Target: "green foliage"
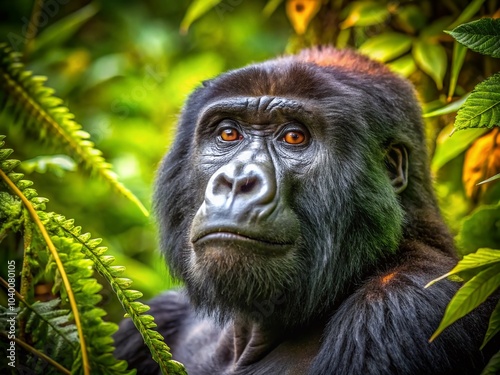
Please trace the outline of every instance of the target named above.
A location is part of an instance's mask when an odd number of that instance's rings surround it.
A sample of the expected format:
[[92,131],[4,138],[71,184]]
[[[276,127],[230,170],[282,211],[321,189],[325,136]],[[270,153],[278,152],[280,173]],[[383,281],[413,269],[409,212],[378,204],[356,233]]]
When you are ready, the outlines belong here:
[[[0,45],[0,98],[0,110],[7,109],[13,112],[15,118],[27,128],[36,132],[43,138],[63,144],[71,155],[89,172],[99,176],[121,194],[136,204],[144,214],[148,215],[147,211],[140,201],[118,181],[116,176],[110,169],[110,164],[106,162],[98,149],[94,148],[94,144],[87,139],[91,136],[83,130],[80,125],[74,121],[74,115],[69,112],[68,108],[62,105],[62,100],[53,95],[53,90],[44,86],[45,77],[33,76],[30,72],[25,70],[19,59],[19,55],[4,44]],[[46,138],[46,133],[50,133],[54,137]]]
[[497,58],[500,58],[500,19],[485,18],[458,26],[449,33],[451,35],[459,42],[468,48],[474,51]]
[[500,72],[478,84],[458,112],[455,123],[455,127],[460,130],[468,128],[483,127],[491,128],[500,125]]

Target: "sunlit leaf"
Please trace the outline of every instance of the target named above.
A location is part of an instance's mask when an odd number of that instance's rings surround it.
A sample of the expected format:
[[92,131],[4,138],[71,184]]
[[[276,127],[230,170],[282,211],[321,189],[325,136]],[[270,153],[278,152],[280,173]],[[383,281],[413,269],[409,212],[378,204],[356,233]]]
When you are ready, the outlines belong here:
[[477,185],[486,179],[491,177],[500,172],[500,128],[498,126],[475,141],[466,153],[464,163],[462,177],[466,195],[473,200],[476,200],[481,191],[487,189],[489,185]]
[[467,49],[464,46],[457,42],[455,42],[454,45],[452,60],[451,74],[450,79],[450,83],[448,93],[448,98],[451,99],[454,94],[458,79],[458,77],[464,61]]
[[478,274],[460,288],[449,303],[446,309],[445,314],[437,330],[432,336],[430,340],[434,340],[443,330],[484,302],[500,285],[500,264],[495,264],[478,273]]
[[392,71],[401,75],[404,77],[408,77],[417,70],[416,64],[411,54],[408,54],[395,60],[387,64],[387,65]]
[[322,1],[320,0],[287,0],[286,7],[286,12],[289,19],[296,33],[300,35],[304,34],[309,24],[314,17],[318,12],[321,7]]
[[415,42],[413,49],[413,55],[419,68],[431,77],[432,77],[435,82],[438,89],[441,90],[443,86],[443,79],[446,72],[447,64],[447,56],[444,47],[439,44],[432,43],[427,39],[420,39]]
[[284,0],[269,0],[265,6],[263,10],[263,13],[265,17],[268,17],[272,15],[277,8],[283,1]]
[[497,58],[500,58],[500,19],[485,18],[465,24],[464,24],[457,27],[449,33],[451,35],[459,42],[474,51]]
[[458,129],[462,129],[474,127],[485,127],[490,128],[496,125],[500,125],[500,72],[478,84],[473,91],[457,114],[454,126]]
[[459,232],[457,239],[457,242],[460,248],[466,253],[474,252],[478,248],[491,248],[495,249],[500,247],[500,205],[496,204],[494,205],[481,205],[468,217],[464,220]]
[[384,62],[388,61],[400,56],[410,50],[412,43],[412,39],[409,35],[393,32],[386,32],[371,38],[361,45],[359,49],[360,52],[367,55],[373,59]]
[[443,279],[447,278],[450,276],[459,274],[466,271],[493,265],[500,264],[500,251],[484,248],[480,248],[475,253],[471,253],[464,256],[451,271],[445,274],[430,282],[426,287],[428,287]]
[[181,23],[180,29],[182,33],[187,33],[188,30],[191,24],[221,2],[223,0],[194,0],[191,4],[187,10],[185,15]]
[[499,301],[496,306],[490,318],[489,323],[488,329],[483,342],[481,349],[497,334],[500,332],[500,301]]
[[347,15],[344,21],[340,25],[340,29],[348,28],[354,26],[367,26],[379,24],[385,21],[389,17],[390,13],[387,6],[378,2],[366,1],[353,1],[346,7]]
[[464,23],[469,21],[479,10],[485,1],[486,0],[472,0],[462,12],[458,18],[448,27],[452,29]]

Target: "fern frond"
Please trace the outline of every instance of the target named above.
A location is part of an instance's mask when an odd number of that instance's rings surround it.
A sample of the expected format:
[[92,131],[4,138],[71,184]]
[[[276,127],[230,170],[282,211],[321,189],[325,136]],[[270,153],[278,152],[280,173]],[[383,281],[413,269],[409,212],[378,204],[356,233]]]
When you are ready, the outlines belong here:
[[183,365],[176,361],[172,360],[169,347],[165,344],[164,339],[159,332],[153,329],[157,326],[152,315],[143,315],[150,308],[146,305],[136,300],[143,296],[141,292],[129,288],[132,282],[130,279],[121,277],[125,268],[121,266],[113,266],[114,256],[106,255],[107,247],[99,246],[102,240],[98,238],[92,239],[89,233],[81,234],[81,227],[75,226],[73,220],[66,220],[64,216],[58,215],[52,215],[53,223],[58,226],[61,235],[72,236],[74,241],[82,246],[81,250],[87,258],[92,260],[95,268],[110,284],[128,316],[130,316],[151,351],[153,359],[158,363],[161,369],[164,374],[186,374]]
[[81,125],[74,120],[74,116],[63,103],[61,99],[53,95],[53,89],[43,86],[46,78],[41,76],[33,76],[30,71],[25,70],[24,66],[19,60],[20,55],[5,44],[0,44],[0,111],[9,108],[17,121],[27,128],[35,130],[42,138],[46,138],[46,134],[52,134],[49,140],[59,142],[64,145],[72,157],[90,173],[99,176],[116,191],[137,205],[144,215],[149,216],[148,211],[134,194],[118,181],[116,174],[110,170],[111,165],[105,161],[100,150],[96,149],[89,139],[90,135],[82,129]]

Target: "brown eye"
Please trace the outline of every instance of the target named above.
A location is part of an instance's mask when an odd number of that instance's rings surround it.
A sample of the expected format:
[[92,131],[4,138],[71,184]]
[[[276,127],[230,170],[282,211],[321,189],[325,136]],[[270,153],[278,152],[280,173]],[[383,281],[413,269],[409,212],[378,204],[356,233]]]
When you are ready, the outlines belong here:
[[221,132],[220,136],[222,140],[229,142],[235,141],[243,139],[243,137],[236,129],[230,128],[229,129],[225,129]]
[[287,143],[292,145],[296,145],[301,144],[305,141],[306,138],[304,134],[300,132],[296,131],[290,131],[285,134],[283,140]]

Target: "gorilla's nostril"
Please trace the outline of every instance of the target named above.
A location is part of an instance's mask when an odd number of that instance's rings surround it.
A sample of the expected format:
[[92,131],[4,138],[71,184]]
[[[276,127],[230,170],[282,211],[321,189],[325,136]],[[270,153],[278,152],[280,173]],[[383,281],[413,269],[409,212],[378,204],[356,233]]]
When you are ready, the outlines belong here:
[[257,182],[255,178],[247,178],[241,186],[240,185],[239,191],[244,194],[246,193],[250,193],[254,188]]

